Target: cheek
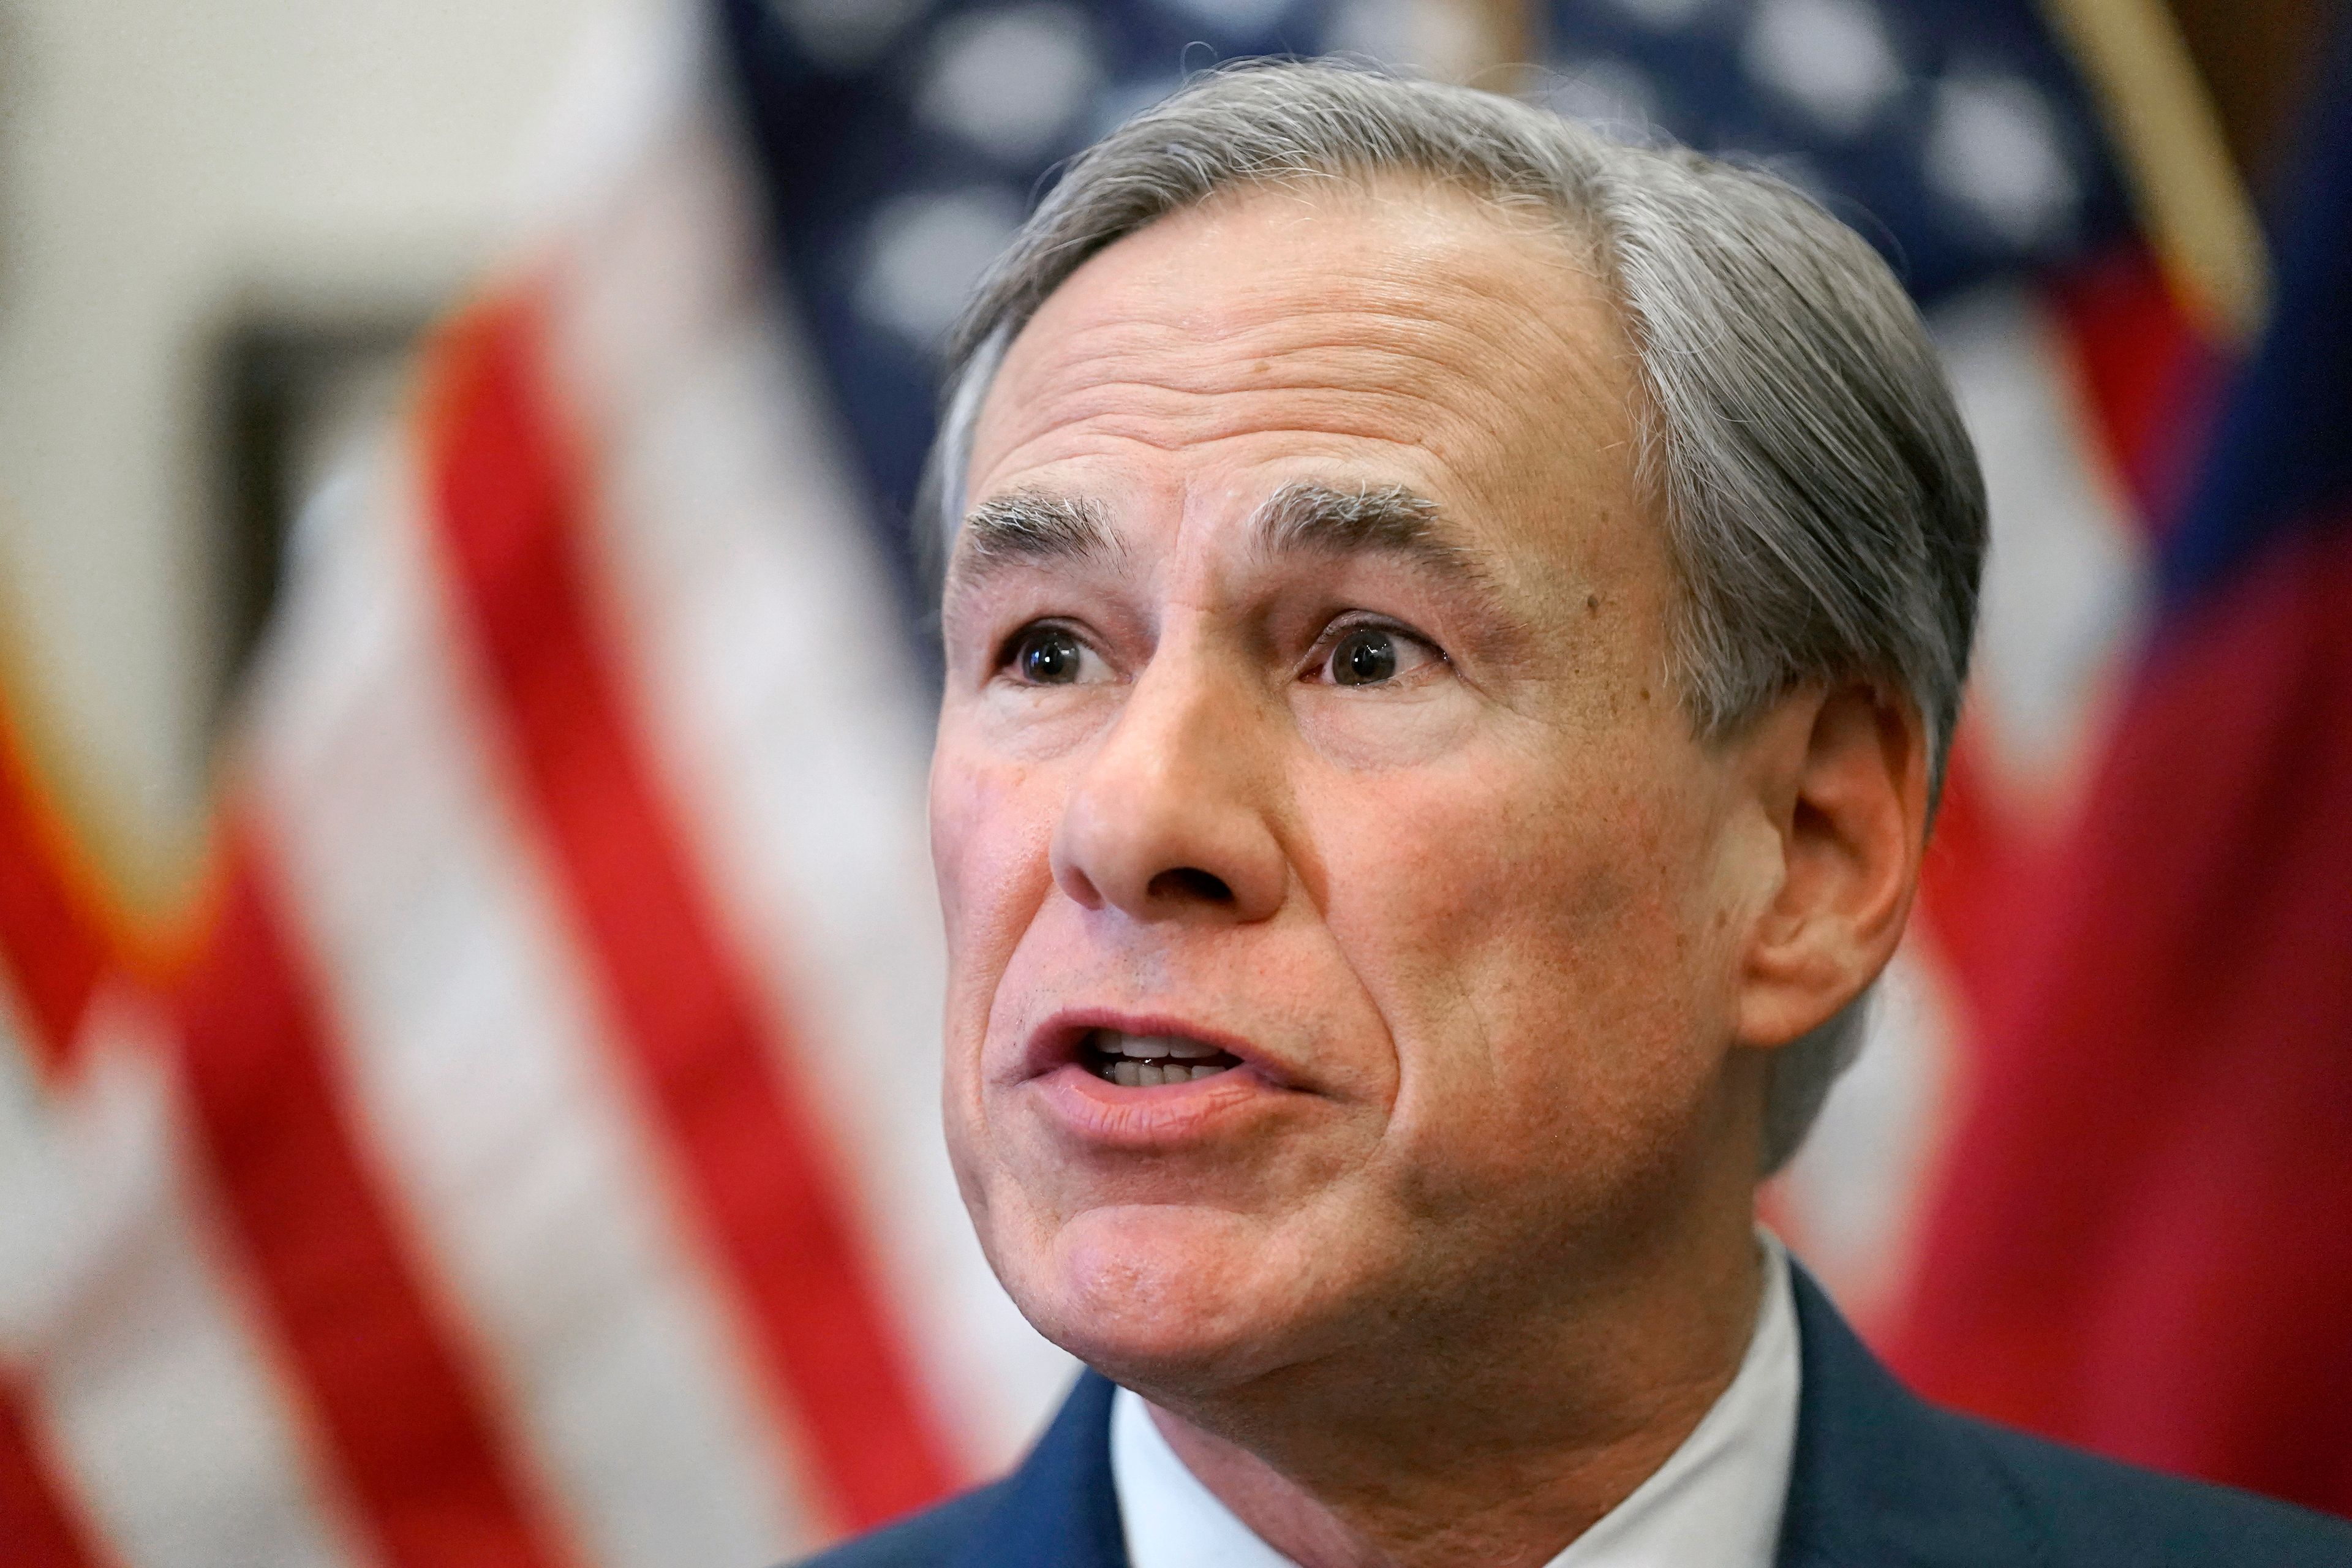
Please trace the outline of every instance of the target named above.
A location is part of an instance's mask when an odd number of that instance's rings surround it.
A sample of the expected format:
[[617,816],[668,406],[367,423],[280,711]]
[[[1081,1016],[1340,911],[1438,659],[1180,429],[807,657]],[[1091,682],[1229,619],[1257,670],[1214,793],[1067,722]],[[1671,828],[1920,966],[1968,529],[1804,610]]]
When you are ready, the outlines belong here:
[[949,967],[946,1020],[948,1068],[951,1085],[971,1064],[984,1037],[990,1006],[1010,961],[1051,888],[1050,847],[1060,787],[1050,775],[1021,764],[971,760],[944,734],[934,761],[929,793],[931,851],[944,922]]
[[942,1110],[950,1157],[963,1195],[986,1246],[990,1159],[981,1073],[990,1014],[1006,969],[1051,885],[1049,851],[1057,786],[1033,768],[973,758],[943,724],[929,780],[930,847],[945,927],[949,970],[945,1005]]
[[1633,787],[1557,760],[1524,774],[1493,767],[1396,800],[1381,832],[1351,835],[1330,866],[1333,928],[1370,986],[1397,1046],[1400,1089],[1394,1131],[1415,1149],[1440,1207],[1448,1186],[1466,1202],[1496,1190],[1496,1165],[1527,1167],[1528,1196],[1563,1184],[1606,1187],[1629,1176],[1692,1116],[1715,1070],[1716,961],[1702,938],[1709,921],[1699,866],[1705,829],[1690,802],[1667,784]]
[[975,760],[944,734],[934,758],[929,788],[930,847],[952,965],[961,970],[990,955],[1009,948],[1050,880],[1050,843],[1058,804],[1058,785],[1034,769],[1016,763]]

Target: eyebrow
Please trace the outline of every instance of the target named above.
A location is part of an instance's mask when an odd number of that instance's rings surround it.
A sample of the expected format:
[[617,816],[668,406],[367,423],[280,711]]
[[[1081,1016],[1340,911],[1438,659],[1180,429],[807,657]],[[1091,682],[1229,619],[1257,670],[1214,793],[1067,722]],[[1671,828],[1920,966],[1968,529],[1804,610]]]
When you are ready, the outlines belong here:
[[[1310,481],[1284,485],[1257,508],[1249,526],[1256,549],[1266,555],[1319,555],[1335,559],[1368,554],[1391,554],[1407,559],[1464,584],[1491,594],[1493,579],[1465,547],[1435,501],[1402,485],[1345,487]],[[1124,550],[1102,503],[1087,497],[1024,489],[992,497],[972,508],[958,532],[949,574],[950,586],[1003,568],[1115,560]]]
[[1100,503],[1087,498],[1024,489],[992,497],[973,508],[958,531],[950,578],[962,576],[993,567],[1111,558],[1121,552]]
[[[1421,556],[1456,571],[1470,567],[1468,554],[1453,540],[1436,502],[1402,485],[1345,489],[1306,481],[1283,486],[1259,508],[1251,524],[1263,547],[1274,552],[1356,553],[1381,552]],[[1119,546],[1099,503],[1088,498],[1024,489],[991,498],[975,506],[958,531],[959,550],[977,563],[1030,562],[1117,553]]]
[[1485,584],[1487,576],[1460,542],[1437,502],[1402,485],[1367,486],[1349,489],[1309,481],[1283,486],[1260,507],[1254,523],[1261,549],[1274,554],[1306,553],[1341,557],[1369,553],[1397,554],[1467,583]]

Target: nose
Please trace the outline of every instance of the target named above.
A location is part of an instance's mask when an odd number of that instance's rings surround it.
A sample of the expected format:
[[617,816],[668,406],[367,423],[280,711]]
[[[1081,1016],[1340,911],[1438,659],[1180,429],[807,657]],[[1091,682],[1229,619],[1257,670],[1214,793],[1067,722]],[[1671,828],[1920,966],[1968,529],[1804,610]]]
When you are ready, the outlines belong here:
[[1119,714],[1087,759],[1065,802],[1050,850],[1055,882],[1066,895],[1088,910],[1115,909],[1139,921],[1207,919],[1253,922],[1271,917],[1283,903],[1289,879],[1288,859],[1274,825],[1273,719],[1240,683],[1224,683],[1165,647],[1130,689]]

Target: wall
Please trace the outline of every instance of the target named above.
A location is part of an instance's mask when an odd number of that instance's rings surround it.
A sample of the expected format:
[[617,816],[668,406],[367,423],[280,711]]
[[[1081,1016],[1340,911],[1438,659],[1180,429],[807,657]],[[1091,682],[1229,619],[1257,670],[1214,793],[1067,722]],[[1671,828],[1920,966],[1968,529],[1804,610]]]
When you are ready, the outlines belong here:
[[202,802],[222,642],[207,452],[207,349],[241,305],[296,311],[422,307],[467,273],[505,200],[521,140],[591,24],[639,0],[0,0],[0,651],[14,707],[34,710],[38,748],[115,871],[152,900],[184,873]]

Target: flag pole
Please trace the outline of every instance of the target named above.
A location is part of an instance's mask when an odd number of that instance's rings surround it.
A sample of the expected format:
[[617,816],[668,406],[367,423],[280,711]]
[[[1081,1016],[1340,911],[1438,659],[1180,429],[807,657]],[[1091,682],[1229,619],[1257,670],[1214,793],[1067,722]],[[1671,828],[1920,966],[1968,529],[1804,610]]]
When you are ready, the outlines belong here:
[[1420,0],[1414,13],[1421,34],[1450,40],[1440,73],[1463,83],[1506,93],[1525,91],[1542,45],[1542,7],[1533,0]]
[[2268,254],[2250,198],[2228,149],[2217,113],[2178,25],[2160,0],[2042,0],[2053,26],[2072,53],[2098,102],[2143,221],[2174,294],[2200,325],[2221,342],[2242,346],[2255,339],[2267,314],[2270,287]]

